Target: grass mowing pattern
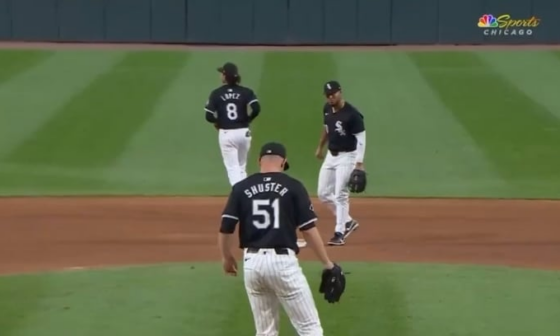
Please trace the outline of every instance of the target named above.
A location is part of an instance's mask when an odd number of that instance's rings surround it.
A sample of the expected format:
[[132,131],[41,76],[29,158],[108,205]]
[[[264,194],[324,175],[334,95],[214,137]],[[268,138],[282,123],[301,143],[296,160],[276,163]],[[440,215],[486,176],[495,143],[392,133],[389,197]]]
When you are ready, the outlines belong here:
[[[254,144],[251,150],[251,157],[256,158],[261,145],[269,141],[280,141],[286,145],[289,159],[293,165],[289,174],[306,180],[306,185],[311,192],[315,192],[316,188],[320,162],[314,158],[314,154],[322,127],[322,108],[325,102],[322,89],[322,85],[329,80],[336,79],[337,73],[337,65],[331,54],[326,52],[270,52],[265,55],[264,68],[258,93],[264,109],[260,122],[260,128],[254,132]],[[253,172],[257,169],[255,162],[251,162]],[[314,166],[310,165],[314,161]]]
[[367,151],[365,161],[366,169],[371,176],[371,187],[365,197],[372,194],[391,196],[425,196],[428,189],[431,196],[453,196],[494,195],[504,192],[502,182],[468,134],[449,112],[418,71],[417,67],[412,63],[406,53],[397,52],[361,53],[345,52],[336,54],[342,83],[345,89],[345,97],[361,109],[365,116],[367,131]]
[[97,190],[106,190],[103,188],[109,188],[109,190],[113,190],[118,187],[122,190],[130,190],[131,185],[124,183],[120,183],[113,181],[110,189],[106,180],[101,178],[89,177],[85,174],[82,176],[72,176],[63,170],[58,172],[47,169],[42,170],[38,169],[34,171],[26,171],[22,169],[7,170],[0,172],[0,184],[4,189],[11,190],[21,190],[21,192],[13,192],[12,195],[25,196],[31,194],[44,195],[46,190],[55,190],[64,189],[67,194],[81,195],[86,194],[94,185]]
[[550,53],[552,53],[552,54],[560,60],[560,51],[555,51]]
[[131,52],[108,73],[95,80],[87,89],[76,96],[38,131],[9,155],[8,161],[16,163],[37,164],[85,168],[110,166],[126,148],[129,140],[150,116],[159,97],[173,80],[188,59],[186,53],[156,52]]
[[[302,263],[309,279],[326,333],[330,335],[362,335],[421,336],[476,335],[486,336],[505,335],[525,335],[554,336],[560,334],[560,325],[557,318],[560,307],[560,273],[506,268],[354,263],[348,262],[343,265],[349,273],[347,280],[347,291],[338,305],[327,304],[317,292],[320,270],[320,266],[314,263]],[[214,336],[249,334],[253,331],[253,323],[241,276],[234,278],[224,276],[218,263],[191,264],[61,273],[37,275],[32,282],[29,275],[22,276],[0,277],[0,285],[3,301],[0,305],[0,315],[13,317],[26,316],[16,324],[0,324],[0,334],[10,336],[52,336],[72,333],[82,335],[125,335],[146,336],[164,333],[171,334]],[[296,336],[284,314],[281,329],[283,335]]]
[[514,53],[505,51],[495,52],[476,52],[480,59],[485,61],[494,71],[499,73],[502,77],[548,110],[549,113],[555,114],[556,118],[560,119],[560,100],[557,93],[558,82],[560,78],[560,58],[556,57],[554,52],[549,50],[529,51],[517,51]]
[[[303,180],[313,195],[320,163],[313,155],[321,125],[320,110],[324,102],[320,86],[328,79],[341,79],[349,97],[367,114],[368,140],[367,166],[373,183],[364,196],[377,196],[560,197],[560,164],[555,149],[560,136],[554,97],[541,90],[538,95],[516,81],[524,73],[515,69],[540,59],[538,55],[516,58],[503,67],[492,66],[487,53],[366,53],[336,52],[330,53],[224,52],[133,52],[95,51],[101,61],[90,60],[98,66],[83,72],[76,71],[92,53],[58,51],[38,66],[4,54],[8,69],[25,63],[32,68],[16,74],[0,85],[0,93],[6,103],[1,115],[4,127],[0,141],[0,175],[15,176],[21,181],[34,180],[33,188],[19,188],[15,179],[0,190],[4,194],[64,194],[68,193],[127,194],[224,194],[228,190],[214,132],[199,114],[208,92],[215,84],[215,66],[230,58],[241,65],[263,103],[263,114],[254,125],[254,141],[250,159],[250,171],[256,171],[256,153],[263,142],[276,139],[286,144],[294,165],[291,174]],[[44,85],[66,70],[77,84],[74,90],[62,85]],[[545,77],[550,88],[558,81],[541,67],[535,69],[532,81]],[[17,91],[26,91],[25,101],[18,102]],[[549,64],[556,64],[551,52]]]
[[52,53],[48,51],[33,51],[5,50],[0,51],[0,83],[8,81],[12,78],[40,63],[47,58],[51,56]]
[[45,308],[43,299],[50,295],[47,283],[44,276],[26,276],[12,282],[7,282],[0,278],[0,335],[7,336],[18,335],[21,329],[25,329],[28,324],[33,323],[31,320],[33,315],[37,312]]
[[[560,185],[560,157],[557,144],[560,144],[560,133],[546,131],[550,126],[560,122],[542,106],[497,74],[473,53],[435,53],[409,53],[410,58],[417,66],[427,81],[447,107],[462,124],[486,155],[503,178],[517,189],[515,193],[521,196],[526,190],[530,193],[538,193],[530,183],[536,180],[543,184]],[[556,197],[560,196],[556,190]]]

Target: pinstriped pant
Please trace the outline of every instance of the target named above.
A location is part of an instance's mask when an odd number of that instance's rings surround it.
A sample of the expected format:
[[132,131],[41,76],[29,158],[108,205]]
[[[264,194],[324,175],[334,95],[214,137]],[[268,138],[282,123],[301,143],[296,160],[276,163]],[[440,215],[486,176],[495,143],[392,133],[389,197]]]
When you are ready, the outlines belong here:
[[355,167],[357,158],[357,151],[351,152],[342,152],[335,156],[328,152],[320,169],[318,181],[318,196],[321,201],[326,204],[336,217],[336,223],[335,232],[345,233],[345,223],[351,220],[349,212],[350,205],[349,202],[350,194],[348,184],[351,174]]
[[282,305],[294,328],[299,336],[323,336],[323,331],[310,287],[294,252],[290,251],[290,255],[277,255],[273,249],[262,249],[257,253],[252,254],[244,253],[244,280],[246,290],[253,314],[256,331],[256,336],[278,336],[280,323],[280,305]]
[[248,153],[250,149],[252,138],[248,134],[249,128],[244,128],[242,129],[237,129],[227,130],[221,129],[219,132],[219,143],[224,165],[226,169],[229,181],[232,186],[247,177],[246,169]]

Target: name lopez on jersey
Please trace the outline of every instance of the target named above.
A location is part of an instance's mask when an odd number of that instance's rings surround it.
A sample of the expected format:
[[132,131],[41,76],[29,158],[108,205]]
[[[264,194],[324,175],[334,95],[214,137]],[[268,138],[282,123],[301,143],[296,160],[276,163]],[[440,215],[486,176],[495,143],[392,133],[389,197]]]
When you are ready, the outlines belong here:
[[266,193],[273,192],[279,194],[282,198],[289,190],[280,183],[272,182],[266,183],[261,183],[254,185],[249,188],[244,190],[244,192],[247,196],[250,199],[256,195],[260,193]]
[[221,101],[235,100],[239,100],[239,99],[241,95],[238,93],[225,93],[225,94],[220,96],[220,98],[223,100]]

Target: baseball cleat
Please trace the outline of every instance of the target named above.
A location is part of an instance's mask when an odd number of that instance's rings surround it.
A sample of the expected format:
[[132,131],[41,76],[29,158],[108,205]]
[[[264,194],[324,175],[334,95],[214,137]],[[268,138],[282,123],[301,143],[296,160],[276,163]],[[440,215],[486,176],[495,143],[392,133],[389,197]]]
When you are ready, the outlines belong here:
[[345,228],[344,239],[345,239],[360,226],[358,222],[354,220],[350,220],[345,224],[346,230]]
[[303,248],[307,246],[307,242],[303,239],[298,239],[297,241],[297,245],[299,248]]
[[344,238],[344,234],[337,232],[336,232],[334,236],[328,243],[328,245],[335,246],[341,246],[345,244]]

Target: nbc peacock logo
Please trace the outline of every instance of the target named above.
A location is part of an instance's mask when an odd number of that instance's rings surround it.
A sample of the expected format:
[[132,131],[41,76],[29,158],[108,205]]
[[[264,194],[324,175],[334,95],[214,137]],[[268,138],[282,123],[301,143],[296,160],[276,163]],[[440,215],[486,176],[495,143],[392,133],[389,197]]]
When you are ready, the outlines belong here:
[[527,19],[512,19],[511,14],[504,14],[499,16],[495,16],[491,14],[484,14],[479,19],[477,24],[479,28],[483,28],[483,34],[486,36],[528,36],[533,34],[533,30],[540,25],[541,21],[540,19],[534,16]]
[[478,27],[485,28],[497,28],[498,26],[497,18],[495,17],[491,14],[485,14],[479,18]]

